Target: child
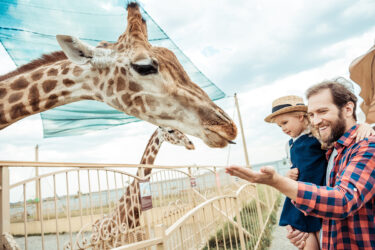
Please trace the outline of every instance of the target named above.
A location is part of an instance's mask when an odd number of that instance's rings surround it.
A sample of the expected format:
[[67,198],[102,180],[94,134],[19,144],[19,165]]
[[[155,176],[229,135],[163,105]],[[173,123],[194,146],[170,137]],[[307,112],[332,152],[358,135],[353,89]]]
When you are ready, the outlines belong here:
[[[325,156],[327,145],[323,145],[311,134],[309,122],[306,116],[307,106],[305,106],[302,98],[297,96],[285,96],[275,100],[272,104],[272,113],[264,119],[266,122],[275,123],[281,127],[283,132],[292,137],[289,141],[289,153],[292,164],[291,170],[287,174],[288,177],[299,181],[309,182],[319,185],[326,185],[325,178],[327,166],[327,161]],[[285,226],[289,225],[302,232],[307,232],[308,236],[304,245],[304,249],[320,249],[319,245],[319,231],[321,228],[321,219],[310,216],[306,216],[294,206],[289,198],[286,198],[280,219],[279,226]],[[356,136],[357,141],[369,136],[374,133],[373,129],[366,123],[359,126]],[[318,137],[318,132],[313,134]]]
[[[304,104],[303,99],[297,96],[285,96],[275,100],[272,104],[272,113],[265,118],[265,122],[275,123],[280,126],[283,132],[291,137],[289,141],[290,159],[292,163],[292,168],[298,168],[299,173],[298,180],[313,183],[319,185],[323,185],[324,176],[326,172],[327,162],[325,155],[325,150],[322,149],[319,141],[310,133],[308,120],[306,116],[307,108]],[[289,225],[303,232],[308,232],[309,234],[305,244],[305,249],[319,249],[319,243],[317,235],[321,227],[321,219],[310,216],[306,216],[294,206],[289,198],[286,198],[280,219],[279,226],[285,226]]]

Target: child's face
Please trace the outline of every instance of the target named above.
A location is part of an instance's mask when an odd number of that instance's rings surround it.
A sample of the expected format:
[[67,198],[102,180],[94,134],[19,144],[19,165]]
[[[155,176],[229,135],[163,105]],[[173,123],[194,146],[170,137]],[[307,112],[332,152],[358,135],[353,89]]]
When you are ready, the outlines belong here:
[[302,115],[290,114],[287,113],[279,115],[275,118],[275,121],[281,128],[284,133],[294,138],[298,137],[305,129],[304,117]]

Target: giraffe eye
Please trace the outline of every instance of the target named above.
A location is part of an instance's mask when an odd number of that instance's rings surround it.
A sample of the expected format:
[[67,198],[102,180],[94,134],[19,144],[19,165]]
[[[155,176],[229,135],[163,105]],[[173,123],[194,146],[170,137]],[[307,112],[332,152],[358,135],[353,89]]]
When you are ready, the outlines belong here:
[[174,133],[174,130],[168,130],[168,133]]
[[154,61],[150,64],[137,64],[131,63],[131,67],[138,73],[141,75],[146,75],[158,73],[158,64]]

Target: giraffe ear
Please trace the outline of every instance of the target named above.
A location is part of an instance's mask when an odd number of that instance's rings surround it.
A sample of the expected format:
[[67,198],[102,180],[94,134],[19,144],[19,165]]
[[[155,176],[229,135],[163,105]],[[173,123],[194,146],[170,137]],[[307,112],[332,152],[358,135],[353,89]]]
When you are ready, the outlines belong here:
[[85,43],[84,43],[77,38],[72,36],[62,35],[56,35],[56,38],[59,44],[66,55],[70,60],[77,64],[84,64],[88,62],[93,58],[94,52],[94,47]]

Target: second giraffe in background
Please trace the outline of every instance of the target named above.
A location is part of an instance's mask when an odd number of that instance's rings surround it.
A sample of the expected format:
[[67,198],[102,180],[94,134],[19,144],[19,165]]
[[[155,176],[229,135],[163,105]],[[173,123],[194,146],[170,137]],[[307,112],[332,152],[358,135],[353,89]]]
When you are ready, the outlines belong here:
[[[99,238],[105,238],[105,242],[101,242],[99,246],[106,247],[110,246],[112,247],[119,246],[123,244],[137,241],[144,240],[144,233],[140,226],[141,205],[139,198],[139,184],[136,178],[126,189],[125,193],[120,199],[116,208],[112,210],[111,215],[96,222],[93,226],[93,231],[98,233]],[[174,145],[183,146],[189,150],[196,149],[188,137],[178,130],[158,127],[151,137],[145,149],[140,164],[153,164],[161,146],[164,141],[168,142]],[[150,175],[153,168],[138,168],[137,175],[142,178]],[[111,237],[99,237],[105,234]]]

